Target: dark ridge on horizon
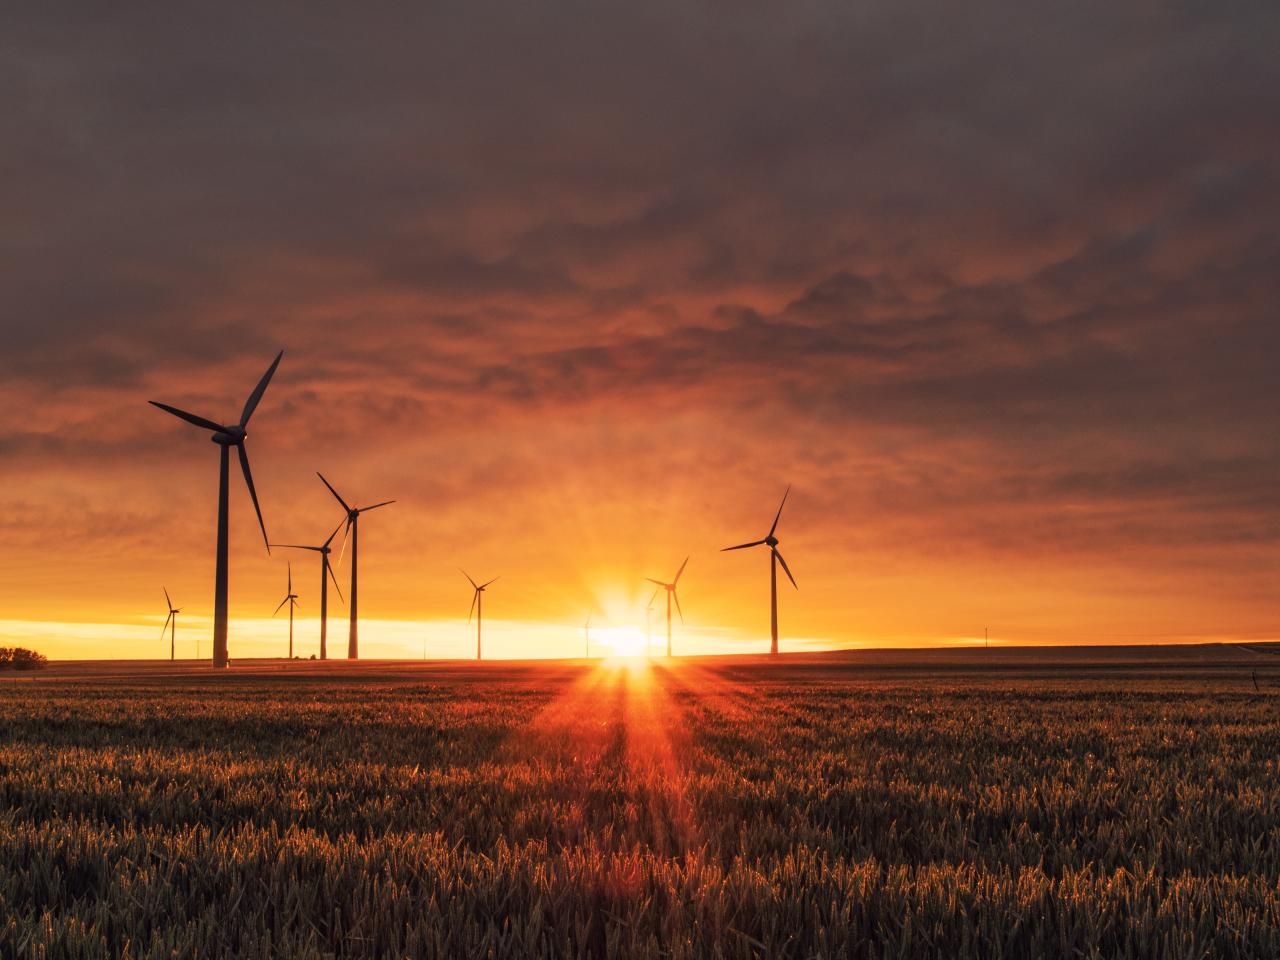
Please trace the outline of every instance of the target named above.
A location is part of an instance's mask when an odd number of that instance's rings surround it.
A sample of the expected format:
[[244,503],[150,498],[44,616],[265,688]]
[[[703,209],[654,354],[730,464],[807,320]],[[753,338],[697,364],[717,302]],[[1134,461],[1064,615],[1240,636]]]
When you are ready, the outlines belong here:
[[454,680],[470,677],[514,681],[529,674],[575,672],[585,669],[608,671],[648,668],[663,672],[685,670],[744,681],[852,682],[901,679],[946,678],[975,682],[1043,677],[1064,680],[1222,679],[1236,675],[1251,683],[1247,670],[1255,672],[1266,687],[1280,689],[1280,641],[1245,644],[1230,643],[1004,647],[999,649],[883,648],[791,654],[727,654],[673,658],[637,658],[504,660],[436,659],[293,660],[278,658],[246,658],[233,661],[230,672],[215,670],[206,661],[130,660],[53,661],[39,674],[22,676],[24,680],[119,681],[168,678],[190,680],[224,676],[231,681],[307,679],[322,676],[337,682],[429,682],[435,678]]

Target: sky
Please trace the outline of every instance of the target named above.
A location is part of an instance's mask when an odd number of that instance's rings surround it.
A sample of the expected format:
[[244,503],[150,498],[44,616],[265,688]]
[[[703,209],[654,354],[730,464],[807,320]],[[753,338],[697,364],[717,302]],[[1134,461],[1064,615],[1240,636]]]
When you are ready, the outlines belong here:
[[[54,657],[165,657],[163,585],[181,608],[179,648],[209,647],[218,453],[205,434],[146,405],[153,398],[229,421],[278,349],[286,354],[251,426],[248,449],[272,540],[318,543],[342,517],[315,470],[355,502],[398,501],[361,521],[361,642],[365,656],[466,656],[473,649],[464,576],[503,578],[486,593],[486,644],[494,656],[575,656],[585,619],[632,639],[645,628],[646,577],[670,578],[686,555],[676,652],[763,651],[768,645],[768,552],[719,550],[765,534],[787,484],[793,487],[777,533],[800,588],[780,587],[782,649],[974,643],[988,626],[995,643],[1108,643],[1280,638],[1280,317],[1280,6],[1234,2],[527,3],[475,1],[462,4],[27,4],[7,14],[0,45],[0,519],[0,642],[30,643]],[[314,652],[319,565],[310,554],[264,550],[242,481],[232,477],[231,657],[282,653],[288,626],[272,617],[292,557],[300,601],[299,652]],[[345,646],[346,608],[331,597],[330,648]]]

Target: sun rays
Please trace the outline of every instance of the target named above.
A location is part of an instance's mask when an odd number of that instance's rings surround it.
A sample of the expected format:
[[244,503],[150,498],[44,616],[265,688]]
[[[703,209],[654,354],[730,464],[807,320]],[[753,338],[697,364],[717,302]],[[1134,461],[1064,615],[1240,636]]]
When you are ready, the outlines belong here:
[[[672,692],[682,687],[678,668],[658,667],[645,656],[620,654],[589,667],[531,719],[526,731],[506,746],[508,754],[534,766],[555,768],[565,787],[562,816],[569,822],[591,827],[591,811],[602,796],[609,796],[634,814],[610,824],[627,844],[640,843],[676,856],[694,847],[699,830],[688,799],[688,784],[693,776],[687,721],[681,699]],[[638,629],[619,627],[609,634],[621,649],[643,649],[645,637]]]

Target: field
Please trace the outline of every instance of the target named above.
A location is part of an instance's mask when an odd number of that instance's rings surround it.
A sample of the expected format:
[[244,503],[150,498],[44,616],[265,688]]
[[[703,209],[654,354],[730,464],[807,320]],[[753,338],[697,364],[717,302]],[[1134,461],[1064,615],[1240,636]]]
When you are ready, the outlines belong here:
[[1210,647],[884,653],[644,664],[244,664],[221,676],[194,664],[64,664],[34,675],[0,677],[0,957],[1280,957],[1279,657],[1270,648]]

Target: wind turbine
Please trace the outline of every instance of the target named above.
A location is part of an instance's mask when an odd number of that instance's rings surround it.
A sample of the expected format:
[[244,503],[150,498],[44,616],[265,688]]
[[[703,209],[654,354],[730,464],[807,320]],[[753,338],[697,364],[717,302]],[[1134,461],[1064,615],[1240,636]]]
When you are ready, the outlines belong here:
[[392,499],[361,508],[351,507],[318,471],[318,476],[347,513],[346,528],[344,535],[343,551],[349,535],[352,548],[352,561],[350,591],[352,599],[349,605],[349,634],[348,659],[358,659],[358,521],[360,514],[396,502]]
[[783,507],[789,494],[790,486],[788,485],[774,521],[767,536],[763,539],[725,548],[721,552],[743,549],[763,545],[769,545],[771,556],[771,655],[778,655],[777,577],[776,572],[780,562],[793,587],[798,587],[785,560],[777,549],[779,542],[775,534]]
[[[668,583],[651,578],[645,578],[650,582],[656,584],[659,589],[665,589],[667,594],[666,609],[667,639],[667,646],[666,653],[667,657],[672,657],[672,632],[671,609],[673,597],[683,625],[683,616],[676,591],[679,578],[687,565],[689,557],[686,557],[672,582]],[[650,602],[651,606],[659,591],[655,592]]]
[[229,453],[231,446],[236,448],[244,478],[258,518],[268,552],[270,548],[244,445],[247,435],[247,426],[283,356],[281,350],[246,401],[238,424],[227,426],[157,401],[148,401],[153,405],[191,424],[212,431],[212,441],[220,446],[219,495],[215,579],[213,662],[214,668],[225,668],[228,664],[227,636],[228,614],[228,533]]
[[289,607],[289,648],[288,659],[293,660],[293,635],[294,611],[297,606],[297,595],[293,593],[291,574],[291,562],[288,566],[288,583],[286,596],[273,613],[273,618],[287,603]]
[[320,642],[319,659],[327,660],[327,578],[332,578],[340,599],[342,595],[329,558],[331,551],[330,544],[343,525],[341,521],[324,543],[318,546],[291,544],[272,544],[277,547],[310,550],[321,554],[322,562],[320,600]]
[[477,661],[482,659],[481,637],[482,615],[482,597],[484,590],[499,578],[497,577],[483,584],[478,584],[464,571],[460,570],[474,588],[473,599],[468,619],[469,624],[474,613],[477,629],[477,650],[476,657]]
[[176,615],[181,612],[180,608],[174,608],[167,592],[167,588],[163,588],[168,610],[168,615],[162,630],[162,638],[166,629],[170,629],[171,639],[171,661],[175,660],[176,642]]

